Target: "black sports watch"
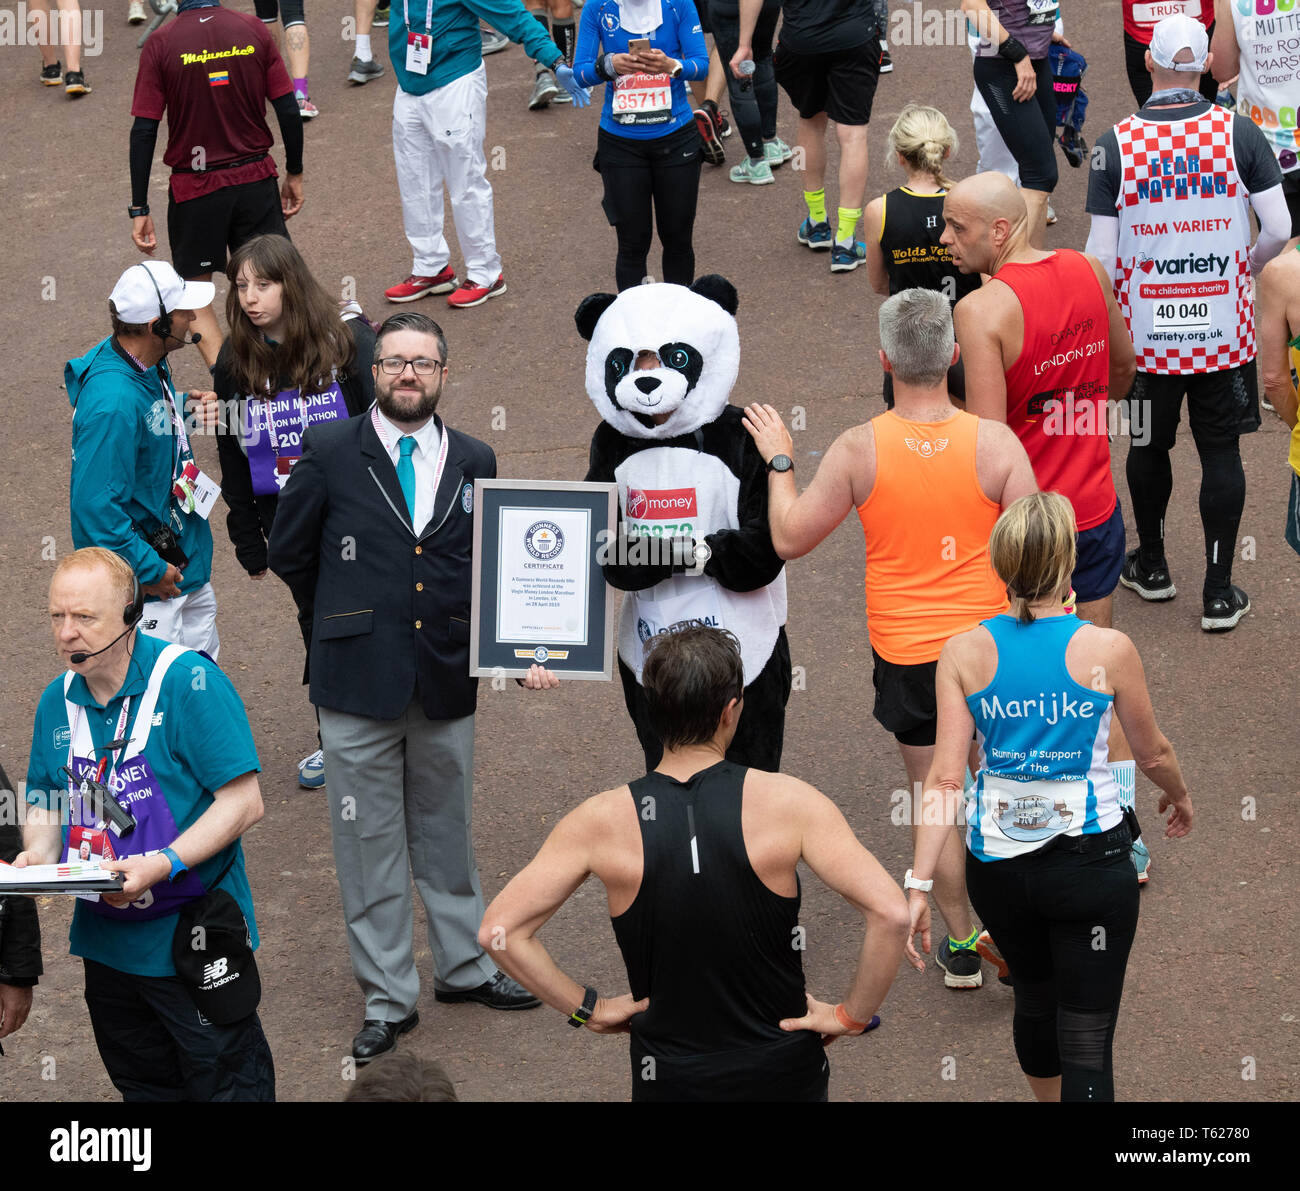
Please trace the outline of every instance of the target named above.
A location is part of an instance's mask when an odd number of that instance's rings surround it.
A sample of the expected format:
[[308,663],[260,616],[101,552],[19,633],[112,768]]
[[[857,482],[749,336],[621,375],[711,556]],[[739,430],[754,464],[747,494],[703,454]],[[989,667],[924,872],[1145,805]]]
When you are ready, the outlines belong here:
[[793,466],[793,461],[788,455],[782,454],[777,454],[767,464],[767,470],[782,473],[792,470]]
[[594,1011],[598,997],[597,989],[587,985],[582,1005],[571,1014],[568,1019],[568,1024],[575,1028],[581,1028],[589,1022]]
[[132,218],[147,216],[151,213],[148,204],[143,204],[138,206],[128,206],[128,215]]

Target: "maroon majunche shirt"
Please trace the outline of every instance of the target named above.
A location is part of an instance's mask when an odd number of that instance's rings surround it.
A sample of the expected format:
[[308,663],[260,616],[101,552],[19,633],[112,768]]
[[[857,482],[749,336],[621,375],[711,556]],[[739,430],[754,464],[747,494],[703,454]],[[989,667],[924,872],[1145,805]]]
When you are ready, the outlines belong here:
[[[223,188],[278,175],[269,151],[274,141],[266,120],[266,104],[293,90],[292,81],[266,27],[256,17],[214,6],[184,12],[148,38],[141,54],[132,107],[132,116],[168,121],[169,133],[164,162],[172,168],[171,195],[179,203]],[[262,158],[227,170],[213,167],[262,154]]]

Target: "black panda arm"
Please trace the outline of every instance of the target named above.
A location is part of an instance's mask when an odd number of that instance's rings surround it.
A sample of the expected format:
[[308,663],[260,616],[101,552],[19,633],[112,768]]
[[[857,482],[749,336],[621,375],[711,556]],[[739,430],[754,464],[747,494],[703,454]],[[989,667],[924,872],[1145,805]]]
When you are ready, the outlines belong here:
[[[674,567],[671,563],[637,564],[607,562],[602,564],[602,572],[609,585],[621,591],[638,591],[647,589],[685,568],[681,565]],[[595,432],[591,445],[586,482],[615,483],[615,469],[619,460],[617,451],[623,437],[606,423],[602,423]],[[639,535],[627,536],[620,501],[616,529],[619,547],[611,552],[615,558],[627,558],[635,556],[634,544],[640,540]]]
[[768,518],[768,477],[766,465],[747,433],[738,427],[743,440],[738,508],[739,529],[721,530],[707,536],[705,540],[712,550],[712,554],[703,572],[729,590],[747,592],[762,588],[776,579],[784,565],[772,543]]

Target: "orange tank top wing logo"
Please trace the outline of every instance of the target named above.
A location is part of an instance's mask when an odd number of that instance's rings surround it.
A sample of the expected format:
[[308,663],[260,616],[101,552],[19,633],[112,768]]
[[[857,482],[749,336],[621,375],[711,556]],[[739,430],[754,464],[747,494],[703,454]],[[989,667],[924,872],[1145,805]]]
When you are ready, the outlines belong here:
[[923,458],[929,458],[942,451],[948,446],[949,439],[945,438],[937,439],[932,442],[928,440],[919,440],[914,438],[906,437],[903,441],[908,449],[918,454]]
[[255,53],[255,45],[249,44],[243,47],[233,46],[227,50],[203,51],[199,53],[180,53],[181,65],[200,65],[210,61],[234,57],[251,55]]

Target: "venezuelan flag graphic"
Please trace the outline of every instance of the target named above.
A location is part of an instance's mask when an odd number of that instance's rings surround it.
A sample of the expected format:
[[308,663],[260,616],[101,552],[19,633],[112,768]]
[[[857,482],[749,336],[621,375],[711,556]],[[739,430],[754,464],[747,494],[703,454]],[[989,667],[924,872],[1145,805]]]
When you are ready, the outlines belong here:
[[229,85],[230,77],[228,71],[214,71],[208,73],[209,85],[215,87]]

